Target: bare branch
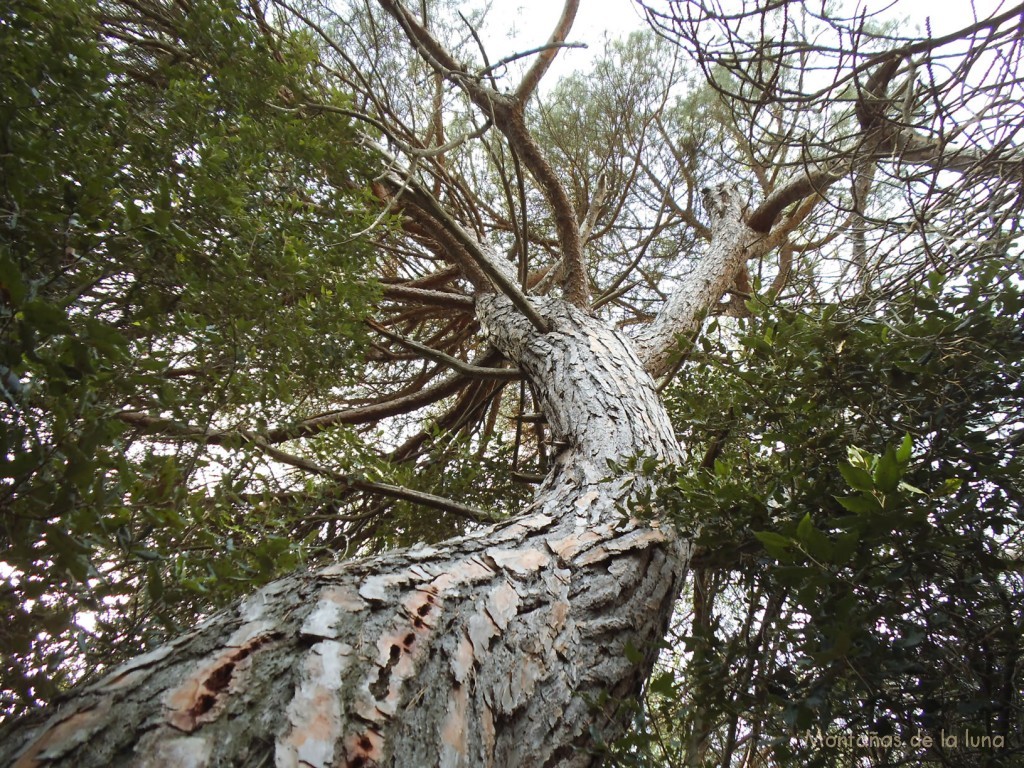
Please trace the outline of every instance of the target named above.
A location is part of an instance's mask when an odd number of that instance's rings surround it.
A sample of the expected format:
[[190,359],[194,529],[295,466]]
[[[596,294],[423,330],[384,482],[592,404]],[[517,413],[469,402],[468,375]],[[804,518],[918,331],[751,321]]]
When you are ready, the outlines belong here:
[[584,43],[558,42],[552,42],[547,44],[523,51],[518,52],[505,57],[494,63],[488,65],[476,74],[480,77],[486,76],[510,63],[533,55],[551,50],[556,52],[561,49],[566,48],[586,49],[588,46]]
[[275,447],[269,440],[246,430],[232,430],[214,431],[191,427],[133,412],[123,412],[117,415],[120,420],[148,431],[155,430],[181,438],[192,439],[213,445],[221,445],[227,442],[242,442],[253,446],[274,460],[310,473],[328,477],[346,488],[411,502],[432,508],[456,514],[479,523],[492,523],[504,519],[499,515],[484,511],[435,495],[399,486],[367,480],[354,473],[340,473]]
[[541,333],[546,333],[549,328],[547,321],[539,314],[519,287],[514,277],[501,267],[505,266],[496,256],[489,252],[453,218],[447,210],[435,199],[433,195],[415,180],[410,178],[407,183],[411,190],[411,196],[414,202],[429,213],[465,250],[498,290],[509,298],[513,303]]
[[393,333],[374,322],[366,321],[376,331],[387,338],[401,345],[420,353],[429,359],[448,365],[470,379],[476,379],[502,381],[517,381],[523,377],[522,372],[517,369],[483,367],[470,364],[440,351]]
[[[430,387],[375,403],[326,413],[268,430],[264,439],[270,445],[311,436],[340,425],[355,425],[373,423],[380,420],[408,413],[432,404],[457,392],[471,382],[464,376],[458,373]],[[136,411],[123,411],[115,414],[115,418],[147,434],[196,440],[212,445],[221,445],[235,437],[237,430],[221,430],[205,429],[179,423],[172,420]],[[499,353],[490,350],[472,364],[481,367],[491,367],[503,359]]]
[[384,298],[408,301],[434,306],[462,310],[472,312],[474,305],[472,297],[456,293],[441,291],[435,291],[401,285],[385,285],[381,291]]
[[354,473],[338,473],[302,457],[296,456],[273,446],[253,436],[250,442],[271,458],[281,463],[332,479],[343,487],[396,499],[407,501],[431,508],[455,514],[478,523],[493,523],[504,519],[501,515],[485,511],[436,495],[399,486],[367,480]]
[[[597,217],[603,208],[607,194],[607,178],[603,174],[598,181],[598,188],[589,207],[585,221],[580,226],[579,234],[581,243],[586,243],[589,239],[596,222]],[[533,294],[544,294],[548,292],[554,284],[561,281],[566,271],[566,263],[563,256],[555,263],[532,289]]]
[[743,220],[744,200],[735,184],[723,184],[704,191],[704,204],[712,223],[712,237],[706,251],[697,261],[678,289],[670,296],[654,320],[641,331],[634,339],[641,361],[652,376],[659,376],[670,369],[679,352],[679,340],[693,335],[708,312],[733,283],[737,275],[748,259],[761,255],[769,245],[768,239],[752,230]]
[[566,0],[561,16],[547,44],[523,79],[516,91],[515,98],[519,103],[524,104],[534,92],[556,56],[561,45],[566,39],[574,21],[579,5],[579,0]]
[[756,232],[768,233],[773,225],[784,210],[791,205],[798,202],[811,195],[822,195],[833,184],[844,177],[848,171],[820,170],[810,170],[776,190],[764,200],[760,206],[747,218],[747,225]]
[[[393,0],[378,0],[379,4],[396,19],[426,62],[445,77],[461,87],[483,113],[492,119],[539,185],[553,212],[563,258],[566,264],[565,281],[566,299],[578,306],[587,306],[590,298],[589,281],[585,268],[578,228],[579,222],[574,206],[564,186],[526,127],[524,101],[516,96],[511,97],[488,88],[478,79],[465,72],[446,49],[400,3]],[[571,24],[571,15],[562,17],[564,22]],[[549,61],[537,75],[542,76],[548,65]],[[567,9],[577,0],[570,0]]]

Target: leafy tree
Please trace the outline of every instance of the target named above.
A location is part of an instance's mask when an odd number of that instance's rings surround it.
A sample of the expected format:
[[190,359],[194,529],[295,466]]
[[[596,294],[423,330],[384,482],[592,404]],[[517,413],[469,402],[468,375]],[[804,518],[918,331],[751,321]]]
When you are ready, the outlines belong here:
[[279,112],[288,91],[312,90],[340,104],[348,103],[311,70],[317,54],[307,34],[273,39],[230,3],[193,3],[188,14],[152,19],[148,45],[129,9],[62,1],[7,3],[0,19],[3,49],[0,264],[3,292],[2,329],[3,563],[3,709],[50,698],[84,671],[131,655],[136,647],[192,624],[196,615],[298,565],[309,543],[296,526],[305,505],[276,503],[273,483],[242,436],[228,451],[199,450],[181,439],[147,441],[137,419],[151,412],[200,430],[283,421],[359,373],[358,354],[372,289],[359,283],[374,255],[355,235],[372,220],[364,206],[370,161],[347,121],[298,118]]
[[[1019,261],[1013,256],[1020,212],[1019,7],[941,37],[907,35],[892,23],[781,4],[666,3],[646,10],[656,32],[610,44],[589,73],[539,89],[554,55],[567,46],[577,3],[568,1],[547,45],[496,57],[482,43],[486,15],[434,1],[421,4],[135,0],[95,4],[15,2],[0,18],[11,61],[4,64],[3,382],[8,711],[66,695],[60,707],[8,725],[0,753],[26,764],[530,765],[663,764],[1002,764],[1018,755],[1019,693]],[[989,737],[987,746],[954,751],[908,740],[947,729]],[[868,734],[900,743],[813,742],[823,736]]]
[[[763,755],[780,764],[841,765],[869,758],[872,765],[1011,765],[1020,753],[1021,692],[1015,678],[1021,649],[1019,390],[1022,300],[1017,259],[978,263],[955,286],[938,274],[908,296],[849,307],[830,303],[802,313],[756,304],[738,334],[708,334],[691,354],[695,367],[675,380],[665,395],[692,452],[684,472],[669,467],[657,497],[697,543],[691,607],[679,615],[664,666],[649,689],[647,720],[618,746],[624,762],[682,765],[731,765]],[[934,739],[936,746],[926,761],[913,737]],[[940,743],[942,732],[957,736],[956,748]]]

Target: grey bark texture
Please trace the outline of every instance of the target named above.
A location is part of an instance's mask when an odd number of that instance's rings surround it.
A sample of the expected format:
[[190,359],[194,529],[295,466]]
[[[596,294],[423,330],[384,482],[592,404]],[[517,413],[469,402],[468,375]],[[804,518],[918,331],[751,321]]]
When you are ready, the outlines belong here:
[[704,207],[711,221],[711,239],[706,252],[669,298],[653,321],[641,330],[634,341],[645,369],[654,376],[660,376],[669,370],[678,351],[680,339],[686,340],[699,329],[702,318],[728,289],[747,261],[768,251],[773,242],[767,234],[753,231],[745,221],[745,200],[734,184],[722,184],[703,190]]
[[649,672],[684,578],[691,548],[668,527],[630,517],[624,508],[642,480],[611,476],[609,465],[638,455],[676,463],[681,456],[667,415],[631,342],[578,309],[556,299],[530,299],[551,329],[543,334],[502,295],[480,297],[477,313],[493,344],[522,369],[538,390],[559,454],[532,504],[518,517],[462,538],[333,565],[276,581],[170,643],[126,664],[34,722],[19,722],[2,735],[0,759],[16,766],[281,766],[589,766],[600,761],[589,749],[592,728],[612,739],[624,728],[617,701],[637,695]]

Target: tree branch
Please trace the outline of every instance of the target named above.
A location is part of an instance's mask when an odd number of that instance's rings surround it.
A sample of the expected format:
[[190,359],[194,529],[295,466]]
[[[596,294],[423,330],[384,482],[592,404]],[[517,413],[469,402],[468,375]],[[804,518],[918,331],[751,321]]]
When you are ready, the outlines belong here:
[[[320,415],[269,430],[266,437],[268,443],[278,443],[314,435],[338,425],[353,425],[373,423],[383,419],[407,413],[425,407],[456,393],[471,382],[462,374],[455,374],[432,386],[407,395],[390,399],[383,402],[350,408]],[[503,358],[500,354],[491,350],[475,364],[483,367],[493,365]]]
[[478,77],[483,77],[488,75],[498,69],[514,61],[550,50],[556,52],[561,49],[568,48],[586,49],[588,46],[584,43],[556,42],[552,42],[547,44],[523,51],[512,54],[501,59],[493,64],[487,64],[485,68],[476,73]]
[[472,313],[474,306],[472,297],[456,293],[441,291],[436,291],[402,285],[385,285],[382,289],[383,298],[414,302],[427,305],[467,311]]
[[807,171],[801,176],[772,192],[747,219],[747,225],[756,232],[766,234],[786,208],[810,195],[821,195],[830,186],[844,177],[848,171],[817,169]]
[[400,486],[366,480],[353,473],[339,473],[301,457],[289,453],[270,445],[260,438],[250,435],[250,442],[271,458],[281,463],[332,479],[346,488],[411,502],[457,515],[482,524],[499,522],[503,517],[495,513],[487,512],[432,494]]
[[[478,79],[465,72],[452,56],[400,3],[393,0],[377,0],[383,9],[395,18],[426,62],[445,77],[463,89],[472,101],[486,116],[490,117],[538,183],[553,212],[562,256],[566,263],[565,290],[567,300],[578,306],[587,306],[589,302],[589,281],[586,273],[579,234],[579,223],[574,206],[565,188],[537,145],[526,126],[524,111],[526,103],[516,95],[511,97],[488,88]],[[566,19],[570,25],[574,11],[568,16],[564,15],[556,31],[556,37]],[[542,76],[550,61],[535,76]],[[569,0],[566,11],[577,1]]]
[[466,377],[472,379],[503,381],[517,381],[523,377],[523,373],[517,369],[484,367],[473,365],[440,351],[393,333],[384,328],[377,323],[367,320],[368,324],[378,333],[399,344],[420,353],[429,359],[445,364],[453,368]]
[[255,447],[276,461],[315,474],[328,477],[347,488],[412,502],[436,509],[453,513],[479,523],[492,523],[504,519],[499,515],[481,510],[435,495],[395,485],[366,480],[353,473],[340,473],[275,447],[269,440],[246,430],[225,430],[213,431],[189,426],[133,412],[121,412],[117,417],[126,423],[148,430],[154,429],[164,433],[213,445],[220,445],[232,441],[242,441]]
[[[367,424],[413,411],[425,407],[456,393],[470,382],[463,374],[455,374],[431,387],[380,402],[322,414],[268,430],[264,439],[269,445],[316,435],[335,426]],[[136,411],[121,411],[113,417],[147,434],[196,440],[212,445],[221,445],[236,438],[237,430],[211,430],[180,423],[172,420]],[[492,366],[504,358],[497,352],[490,350],[473,365],[486,368]]]
[[643,365],[652,376],[657,377],[669,370],[678,354],[680,340],[689,337],[699,329],[701,321],[715,306],[720,298],[729,288],[748,259],[762,254],[769,245],[768,238],[752,230],[743,220],[744,202],[736,185],[724,184],[703,191],[705,208],[711,220],[712,238],[704,254],[697,259],[690,273],[684,276],[680,286],[669,298],[653,321],[633,339]]
[[415,179],[410,177],[407,184],[411,198],[418,206],[429,213],[458,243],[469,255],[480,269],[498,290],[510,299],[519,311],[523,313],[537,329],[543,333],[547,333],[549,329],[547,321],[539,314],[519,287],[514,277],[501,268],[499,261],[491,254],[451,216],[429,191],[422,187]]
[[547,45],[541,51],[537,59],[526,74],[515,92],[515,98],[520,104],[525,104],[537,87],[558,53],[560,46],[564,43],[573,24],[579,5],[579,0],[566,0],[561,16],[554,29]]

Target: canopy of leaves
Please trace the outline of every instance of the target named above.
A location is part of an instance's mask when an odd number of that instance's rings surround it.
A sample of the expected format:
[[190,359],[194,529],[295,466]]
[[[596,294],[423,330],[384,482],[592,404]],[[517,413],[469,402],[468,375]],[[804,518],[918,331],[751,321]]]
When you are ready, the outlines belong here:
[[[647,717],[622,747],[626,764],[647,753],[657,765],[732,765],[748,754],[770,755],[781,765],[835,766],[866,758],[873,765],[1010,765],[1021,759],[1024,709],[1019,663],[1024,647],[1024,399],[1024,298],[1020,262],[1010,256],[979,264],[955,280],[937,274],[899,301],[828,304],[800,313],[752,302],[753,315],[736,332],[705,335],[667,394],[692,454],[692,470],[670,471],[658,500],[698,542],[691,613],[681,616],[665,657],[667,667],[649,688]],[[939,745],[926,761],[912,739],[919,734]],[[941,732],[958,735],[957,747],[940,745]],[[822,744],[819,735],[844,737]]]
[[360,370],[361,324],[374,290],[362,282],[374,258],[358,233],[371,222],[364,206],[370,163],[346,117],[307,115],[291,107],[297,93],[315,93],[324,103],[345,106],[347,97],[326,87],[310,66],[317,53],[306,35],[270,30],[245,5],[225,0],[197,0],[181,7],[63,0],[15,0],[0,7],[0,339],[0,712],[49,698],[74,678],[131,653],[213,606],[298,563],[315,522],[295,523],[316,501],[270,495],[272,472],[239,434],[215,448],[178,439],[152,445],[130,416],[143,413],[209,430],[259,429],[304,415]]

